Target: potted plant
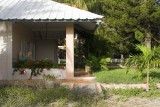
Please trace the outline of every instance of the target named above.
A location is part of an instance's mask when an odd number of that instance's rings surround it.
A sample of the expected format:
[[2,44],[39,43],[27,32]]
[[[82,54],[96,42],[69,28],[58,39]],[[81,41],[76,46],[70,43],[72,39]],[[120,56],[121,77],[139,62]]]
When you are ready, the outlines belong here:
[[23,60],[19,60],[15,63],[13,64],[15,65],[13,65],[15,69],[14,68],[13,74],[18,71],[19,71],[19,74],[24,74],[25,72],[26,64],[25,66],[26,60],[22,61]]

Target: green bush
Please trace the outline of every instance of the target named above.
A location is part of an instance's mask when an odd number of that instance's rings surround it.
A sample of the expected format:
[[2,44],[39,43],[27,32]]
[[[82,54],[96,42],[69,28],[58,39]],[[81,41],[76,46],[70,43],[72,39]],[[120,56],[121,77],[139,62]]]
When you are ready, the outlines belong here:
[[54,81],[57,77],[54,75],[47,74],[43,74],[43,79],[47,81],[49,80],[50,81]]
[[44,69],[48,69],[48,70],[52,68],[57,68],[60,66],[57,64],[55,64],[51,61],[47,59],[42,59],[44,60],[35,60],[37,61],[29,60],[17,60],[19,61],[15,62],[13,68],[14,66],[13,74],[13,76],[15,72],[19,71],[21,73],[19,74],[24,74],[25,69],[31,69],[31,74],[30,78],[31,80],[32,76],[36,76],[41,74],[41,73]]
[[102,70],[109,70],[107,65],[110,61],[110,58],[102,58],[99,63],[100,63],[101,69]]
[[90,56],[88,59],[87,61],[86,59],[86,65],[92,68],[90,69],[93,71],[105,70],[108,70],[108,68],[107,64],[110,62],[110,58],[99,58],[94,56]]

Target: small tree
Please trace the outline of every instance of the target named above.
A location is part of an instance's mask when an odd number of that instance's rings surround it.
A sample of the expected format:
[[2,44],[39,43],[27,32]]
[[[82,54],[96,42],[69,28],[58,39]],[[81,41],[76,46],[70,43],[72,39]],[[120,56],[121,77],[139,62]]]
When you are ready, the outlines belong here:
[[125,64],[128,68],[132,67],[136,67],[139,72],[140,70],[141,74],[143,71],[146,71],[147,75],[147,92],[149,89],[149,85],[150,69],[153,68],[158,68],[160,65],[160,47],[155,47],[155,46],[151,49],[150,50],[147,46],[143,45],[136,45],[136,49],[140,51],[141,53],[139,55],[129,56],[128,60],[127,58]]

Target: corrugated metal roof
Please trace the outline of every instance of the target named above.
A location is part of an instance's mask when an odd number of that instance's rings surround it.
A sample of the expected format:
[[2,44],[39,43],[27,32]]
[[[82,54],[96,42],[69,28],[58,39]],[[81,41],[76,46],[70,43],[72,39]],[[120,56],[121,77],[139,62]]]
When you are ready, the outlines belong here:
[[84,19],[92,20],[99,19],[103,18],[103,16],[99,15],[83,10],[69,6],[64,4],[58,3],[54,1],[48,0],[0,0],[0,20],[80,20],[86,20]]

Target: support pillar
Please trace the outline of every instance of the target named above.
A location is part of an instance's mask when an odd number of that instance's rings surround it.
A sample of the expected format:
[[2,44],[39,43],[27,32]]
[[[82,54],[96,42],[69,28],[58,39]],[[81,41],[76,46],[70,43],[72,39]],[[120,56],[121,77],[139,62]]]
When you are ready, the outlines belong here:
[[66,78],[69,79],[75,78],[74,77],[74,23],[67,23],[66,26]]
[[0,80],[8,80],[12,79],[12,71],[13,73],[12,66],[12,23],[10,22],[0,22]]

